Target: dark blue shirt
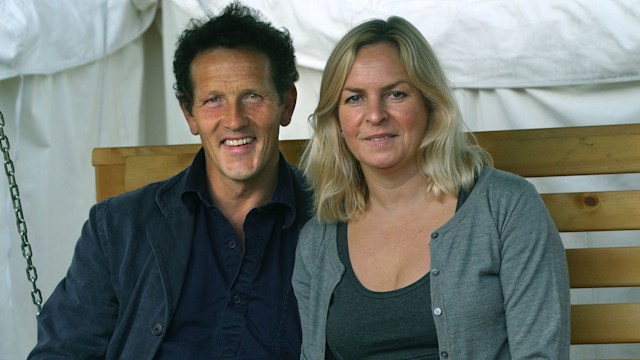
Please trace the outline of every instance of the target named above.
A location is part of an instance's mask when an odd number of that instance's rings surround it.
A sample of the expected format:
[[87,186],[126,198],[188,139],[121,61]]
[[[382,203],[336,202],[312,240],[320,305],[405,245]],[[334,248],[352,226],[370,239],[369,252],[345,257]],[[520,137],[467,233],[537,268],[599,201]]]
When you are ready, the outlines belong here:
[[306,198],[296,199],[297,192],[294,186],[293,173],[281,155],[280,160],[277,187],[270,202],[249,212],[244,222],[245,242],[243,247],[228,220],[210,201],[203,151],[199,152],[194,161],[183,194],[183,200],[193,207],[196,218],[189,263],[178,305],[159,353],[156,359],[298,359],[300,353],[301,331],[297,305],[291,285],[291,278],[299,229],[303,224],[297,213],[296,200],[306,202]]

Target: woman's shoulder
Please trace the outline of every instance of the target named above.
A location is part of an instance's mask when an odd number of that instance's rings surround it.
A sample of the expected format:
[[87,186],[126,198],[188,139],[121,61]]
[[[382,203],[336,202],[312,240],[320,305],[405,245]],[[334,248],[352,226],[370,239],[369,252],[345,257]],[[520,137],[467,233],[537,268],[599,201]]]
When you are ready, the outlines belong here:
[[474,188],[481,188],[496,194],[504,193],[505,194],[509,194],[533,191],[535,192],[534,186],[526,179],[516,174],[491,167],[486,167],[481,173]]
[[516,174],[490,167],[484,169],[475,185],[469,198],[473,197],[475,200],[488,205],[492,212],[498,211],[502,214],[504,210],[508,213],[520,204],[528,204],[526,205],[540,208],[544,207],[542,199],[535,186],[525,178]]
[[[323,246],[325,246],[328,241],[335,240],[336,234],[336,223],[328,223],[320,221],[316,216],[312,216],[303,227],[300,232],[298,243],[298,246],[303,253],[315,253]],[[332,232],[331,229],[335,229]]]
[[487,167],[481,173],[471,193],[470,198],[479,199],[485,199],[481,201],[488,204],[493,208],[510,208],[522,201],[529,202],[533,201],[536,202],[540,200],[540,196],[533,184],[526,179],[516,174],[491,167]]

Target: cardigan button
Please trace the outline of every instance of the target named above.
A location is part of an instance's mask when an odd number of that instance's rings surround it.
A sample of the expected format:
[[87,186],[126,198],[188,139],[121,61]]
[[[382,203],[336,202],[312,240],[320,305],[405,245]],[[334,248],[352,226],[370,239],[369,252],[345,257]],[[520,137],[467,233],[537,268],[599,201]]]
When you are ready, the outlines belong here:
[[440,354],[441,358],[446,359],[448,358],[448,353],[446,351],[442,351]]
[[151,327],[151,332],[154,336],[158,336],[162,334],[163,330],[163,328],[162,324],[158,323]]
[[433,310],[434,315],[439,316],[443,313],[442,312],[441,308],[437,307]]
[[431,270],[431,274],[434,276],[438,276],[440,274],[440,270],[436,268],[434,268]]
[[431,238],[434,239],[435,239],[439,236],[438,232],[435,232],[431,234]]

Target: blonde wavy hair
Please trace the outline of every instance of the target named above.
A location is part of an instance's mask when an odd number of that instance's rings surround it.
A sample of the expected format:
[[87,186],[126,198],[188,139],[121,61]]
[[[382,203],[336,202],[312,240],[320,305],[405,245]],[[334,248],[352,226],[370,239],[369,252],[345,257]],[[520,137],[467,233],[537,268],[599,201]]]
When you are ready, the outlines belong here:
[[438,195],[442,193],[456,194],[461,186],[468,189],[473,185],[476,176],[486,165],[493,165],[489,154],[478,146],[472,135],[463,133],[464,124],[461,118],[448,81],[433,50],[417,28],[401,17],[393,16],[386,20],[376,19],[360,24],[348,32],[338,43],[330,55],[322,76],[319,101],[314,113],[308,119],[314,131],[302,155],[301,166],[313,190],[315,212],[318,219],[324,222],[346,221],[355,214],[364,210],[368,194],[368,188],[359,163],[348,148],[341,134],[338,116],[339,97],[358,50],[363,46],[380,43],[389,43],[396,46],[411,83],[421,91],[429,112],[427,129],[418,151],[419,168],[428,181],[426,190]]

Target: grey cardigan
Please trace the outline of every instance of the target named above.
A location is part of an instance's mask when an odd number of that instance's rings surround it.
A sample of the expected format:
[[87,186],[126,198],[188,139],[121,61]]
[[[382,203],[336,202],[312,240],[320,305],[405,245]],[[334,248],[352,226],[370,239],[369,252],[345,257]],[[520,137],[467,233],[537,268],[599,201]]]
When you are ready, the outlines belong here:
[[[449,222],[431,234],[431,292],[432,312],[436,327],[441,359],[569,359],[570,307],[568,277],[564,248],[556,228],[535,188],[521,177],[487,167],[481,174],[467,200]],[[325,359],[327,313],[333,290],[341,279],[345,269],[338,257],[336,239],[336,224],[323,224],[313,218],[303,228],[299,240],[293,277],[293,286],[299,305],[303,335],[301,359]]]

